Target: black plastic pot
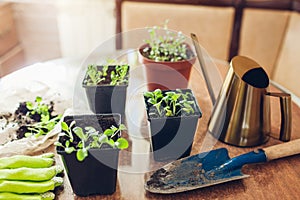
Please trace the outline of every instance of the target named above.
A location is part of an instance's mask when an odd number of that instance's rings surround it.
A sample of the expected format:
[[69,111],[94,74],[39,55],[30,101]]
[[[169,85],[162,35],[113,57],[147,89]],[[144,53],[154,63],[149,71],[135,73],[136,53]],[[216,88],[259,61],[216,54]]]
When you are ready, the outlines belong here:
[[[147,116],[150,123],[151,137],[151,143],[153,155],[155,161],[166,161],[179,159],[190,155],[195,133],[196,131],[198,120],[202,115],[196,100],[193,95],[193,100],[196,106],[196,110],[194,114],[187,116],[165,117],[155,117],[149,116],[149,110],[150,106],[147,101],[146,97],[145,99],[147,110]],[[193,92],[189,89],[181,89],[184,91]]]
[[[97,149],[90,149],[87,157],[81,162],[77,160],[76,156],[76,152],[69,154],[65,153],[61,148],[57,147],[57,151],[61,156],[72,187],[74,193],[79,196],[84,196],[100,194],[104,195],[114,193],[116,189],[117,174],[119,154],[119,150],[111,148],[107,146],[105,148]],[[95,127],[95,123],[98,123],[98,126],[103,130],[112,125],[119,125],[121,120],[119,114],[103,114],[99,115],[87,115],[69,116],[65,117],[64,121],[68,123],[74,119],[76,121],[76,125],[82,127],[91,126]]]
[[[127,90],[128,84],[112,86],[113,85],[106,84],[93,86],[89,86],[84,83],[86,78],[88,78],[86,74],[82,85],[85,89],[90,109],[95,113],[121,113],[122,115],[125,113],[126,99]],[[109,66],[109,69],[112,69],[116,66]],[[98,69],[100,69],[104,66],[98,66],[97,65]],[[129,77],[128,73],[127,77]],[[129,73],[129,69],[128,72]]]

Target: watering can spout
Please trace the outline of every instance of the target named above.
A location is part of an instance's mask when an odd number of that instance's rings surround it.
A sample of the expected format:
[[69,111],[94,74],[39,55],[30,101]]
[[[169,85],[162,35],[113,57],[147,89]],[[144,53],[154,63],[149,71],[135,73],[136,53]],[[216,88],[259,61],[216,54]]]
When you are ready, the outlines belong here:
[[193,42],[200,66],[200,69],[204,78],[208,91],[211,101],[213,105],[214,106],[217,100],[217,97],[220,91],[223,84],[222,82],[223,82],[220,76],[217,75],[219,75],[219,71],[214,63],[215,62],[211,62],[209,66],[206,64],[205,59],[205,54],[204,50],[202,50],[199,44],[197,36],[193,33],[191,33],[192,42]]

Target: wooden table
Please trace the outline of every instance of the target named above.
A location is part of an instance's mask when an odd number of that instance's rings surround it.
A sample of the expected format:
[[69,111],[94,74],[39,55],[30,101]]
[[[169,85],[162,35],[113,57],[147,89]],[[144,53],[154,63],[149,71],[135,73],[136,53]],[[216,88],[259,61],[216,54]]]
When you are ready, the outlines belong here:
[[[293,156],[263,164],[258,164],[248,165],[243,168],[243,173],[251,175],[245,179],[226,183],[192,191],[188,192],[170,195],[161,195],[148,193],[144,189],[144,174],[163,165],[165,163],[155,163],[149,155],[149,151],[150,147],[147,122],[145,116],[145,111],[143,107],[142,92],[146,90],[143,72],[143,68],[139,63],[135,51],[127,54],[121,54],[127,58],[131,68],[130,85],[128,89],[128,95],[126,113],[126,120],[128,128],[127,136],[130,141],[131,145],[129,149],[121,152],[116,193],[112,195],[104,195],[85,197],[78,197],[72,193],[72,190],[66,176],[65,179],[64,189],[57,198],[66,200],[73,199],[85,199],[89,200],[100,199],[127,199],[131,200],[154,199],[239,199],[300,199],[300,155]],[[10,87],[17,85],[21,87],[25,83],[18,83],[17,78],[26,76],[23,82],[40,81],[46,84],[60,92],[73,103],[73,108],[79,112],[87,108],[78,99],[86,98],[81,87],[81,78],[87,62],[80,64],[81,59],[75,60],[60,59],[30,66],[5,77],[1,81],[1,89]],[[198,68],[194,68],[191,76],[190,87],[193,91],[203,112],[203,116],[199,121],[192,150],[192,154],[196,154],[203,151],[223,147],[227,148],[231,157],[250,151],[256,148],[270,146],[281,142],[277,140],[279,132],[280,119],[279,102],[275,98],[271,100],[272,120],[271,138],[267,143],[261,146],[253,148],[241,148],[228,145],[218,141],[209,134],[206,133],[212,106],[205,84]],[[292,139],[300,138],[300,125],[296,123],[300,120],[300,109],[297,105],[293,103],[292,108],[293,121],[292,134]],[[222,77],[226,72],[227,67],[225,62],[216,61],[221,71]],[[271,87],[272,92],[278,89]]]

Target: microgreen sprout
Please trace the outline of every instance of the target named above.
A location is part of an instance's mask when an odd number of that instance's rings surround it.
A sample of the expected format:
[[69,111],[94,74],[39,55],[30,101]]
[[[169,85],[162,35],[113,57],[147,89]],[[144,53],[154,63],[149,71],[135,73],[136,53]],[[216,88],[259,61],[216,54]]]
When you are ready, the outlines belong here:
[[88,78],[90,79],[88,79],[86,84],[89,85],[96,85],[101,82],[101,81],[105,79],[105,78],[101,77],[104,76],[106,73],[107,67],[103,67],[102,70],[103,71],[99,71],[96,65],[88,65],[87,72]]
[[29,132],[25,132],[25,137],[29,137],[33,135],[36,137],[38,137],[42,135],[45,135],[52,130],[59,121],[62,115],[59,115],[53,118],[51,118],[51,112],[52,112],[51,108],[52,104],[48,105],[42,102],[42,98],[38,96],[37,96],[35,100],[35,102],[29,102],[31,101],[26,102],[26,107],[29,111],[25,115],[33,116],[37,115],[38,117],[39,122],[33,124],[28,126],[27,128]]
[[[76,156],[78,161],[83,161],[88,155],[88,150],[92,148],[101,148],[102,144],[107,144],[113,148],[124,149],[128,148],[128,141],[124,138],[120,137],[115,141],[113,138],[118,135],[122,131],[127,129],[124,124],[119,125],[119,127],[112,126],[101,133],[93,127],[89,126],[84,128],[84,129],[78,126],[75,126],[75,121],[72,121],[69,127],[66,122],[61,122],[61,126],[63,131],[60,135],[66,137],[65,144],[58,141],[54,143],[57,146],[63,148],[66,153],[70,154],[76,150]],[[75,137],[79,138],[79,142],[75,142]]]
[[41,121],[48,121],[50,118],[50,106],[42,102],[42,98],[38,96],[37,96],[35,100],[35,102],[29,102],[31,101],[26,102],[26,106],[29,111],[27,114],[32,116],[36,114],[40,115],[41,117]]
[[48,133],[52,130],[53,130],[55,126],[59,121],[62,116],[63,115],[59,115],[53,118],[48,120],[49,119],[43,119],[42,117],[42,121],[29,126],[28,127],[29,132],[27,132],[25,133],[25,137],[29,137],[33,135],[36,137],[38,137],[42,135],[46,135]]
[[[148,28],[148,30],[150,38],[146,40],[144,40],[148,45],[147,47],[143,49],[143,52],[145,56],[152,60],[159,61],[167,61],[174,62],[178,61],[187,60],[189,56],[188,57],[188,52],[186,42],[185,44],[186,37],[180,32],[175,33],[175,32],[169,30],[167,26],[168,21],[166,21],[163,27],[155,26],[151,28]],[[157,32],[160,30],[164,30],[165,34],[161,35]]]
[[188,114],[194,114],[195,112],[195,108],[196,106],[191,93],[190,92],[186,92],[184,93],[179,89],[172,91],[163,92],[159,89],[150,92],[146,92],[144,93],[144,97],[146,97],[148,103],[152,106],[154,106],[157,112],[160,117],[164,115],[168,117],[174,116],[178,116],[183,113]]
[[127,65],[116,65],[115,70],[116,71],[111,71],[111,80],[110,85],[120,85],[124,83],[124,84],[128,83],[127,75],[129,68],[129,66]]
[[98,85],[102,83],[106,84],[107,83],[110,85],[119,85],[128,83],[128,74],[129,68],[128,64],[113,64],[117,62],[116,61],[112,59],[108,59],[106,64],[101,66],[102,67],[98,67],[95,65],[89,65],[86,72],[87,76],[84,82],[85,84],[90,86],[93,85]]

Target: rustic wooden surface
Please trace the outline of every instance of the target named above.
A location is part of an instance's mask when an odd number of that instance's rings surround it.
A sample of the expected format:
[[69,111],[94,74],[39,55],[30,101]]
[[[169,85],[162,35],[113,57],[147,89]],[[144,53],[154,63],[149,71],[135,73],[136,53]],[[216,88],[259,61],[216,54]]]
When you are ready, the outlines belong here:
[[[180,199],[184,200],[189,199],[249,199],[299,199],[300,195],[300,189],[299,185],[300,181],[300,155],[290,157],[272,161],[268,163],[247,165],[243,167],[243,173],[251,175],[245,179],[225,183],[188,192],[169,195],[152,194],[144,190],[144,173],[137,173],[119,172],[116,192],[111,195],[100,195],[85,197],[79,197],[73,194],[69,184],[65,184],[64,191],[60,194],[58,199],[69,199],[73,198],[79,200],[113,199],[132,200],[153,199],[157,200],[162,199],[167,200]],[[203,112],[203,116],[199,121],[194,143],[193,145],[192,154],[196,154],[203,151],[223,147],[227,148],[231,157],[250,151],[257,148],[265,147],[281,143],[277,138],[279,137],[280,120],[279,101],[275,98],[271,99],[272,123],[271,138],[267,143],[258,147],[250,148],[242,148],[231,146],[215,140],[212,136],[206,133],[207,126],[212,106],[205,84],[200,74],[194,70],[191,77],[190,87],[193,91]],[[295,103],[292,106],[293,123],[292,132],[292,139],[300,138],[300,125],[296,123],[300,120],[300,109]],[[270,91],[277,91],[275,87],[270,87]],[[226,72],[223,67],[222,74],[224,75]],[[124,158],[121,162],[127,162]]]
[[[121,159],[119,163],[122,169],[118,173],[117,188],[115,193],[111,195],[101,195],[85,197],[79,197],[73,194],[71,187],[66,176],[65,177],[64,189],[57,195],[56,199],[63,200],[75,199],[80,200],[113,199],[132,200],[155,199],[180,199],[184,200],[189,199],[245,199],[249,200],[254,199],[299,199],[300,193],[300,189],[299,185],[300,181],[300,155],[293,156],[269,162],[270,163],[248,165],[243,167],[243,173],[251,175],[248,178],[183,193],[168,195],[162,195],[149,193],[144,190],[144,176],[147,171],[140,170],[136,171],[130,170],[123,170],[134,166],[143,168],[149,163],[151,169],[157,169],[162,163],[159,164],[151,162],[136,162],[128,152],[133,151],[134,144],[136,152],[139,148],[144,149],[147,143],[148,131],[145,117],[142,121],[142,128],[136,132],[145,137],[145,142],[136,147],[137,144],[132,141],[129,150],[121,153]],[[231,157],[259,148],[281,143],[278,139],[274,139],[279,137],[280,120],[279,101],[275,98],[271,98],[272,123],[271,138],[267,143],[258,147],[250,148],[241,148],[232,146],[219,142],[206,132],[212,106],[209,95],[202,77],[198,70],[193,69],[191,77],[190,86],[194,93],[203,112],[203,117],[199,120],[192,151],[193,155],[211,149],[223,147],[227,148]],[[40,79],[53,87],[66,92],[74,98],[72,81],[76,81],[77,71],[74,67],[74,63],[67,61],[62,63],[52,62],[31,67],[3,78],[2,86],[9,84],[15,84],[18,77],[25,77],[23,75],[35,71],[35,79]],[[293,123],[292,132],[292,139],[300,138],[300,109],[295,103],[292,106]],[[128,111],[129,114],[136,112],[143,112],[145,110],[133,109]],[[226,67],[222,66],[220,67],[223,76],[226,72]],[[57,162],[62,164],[58,155]],[[69,84],[62,84],[67,80]],[[274,86],[269,89],[275,91]],[[62,73],[56,74],[59,69]],[[131,76],[132,81],[135,76]],[[149,158],[145,156],[145,161]],[[54,81],[53,77],[57,78]],[[130,131],[127,132],[130,136]]]

